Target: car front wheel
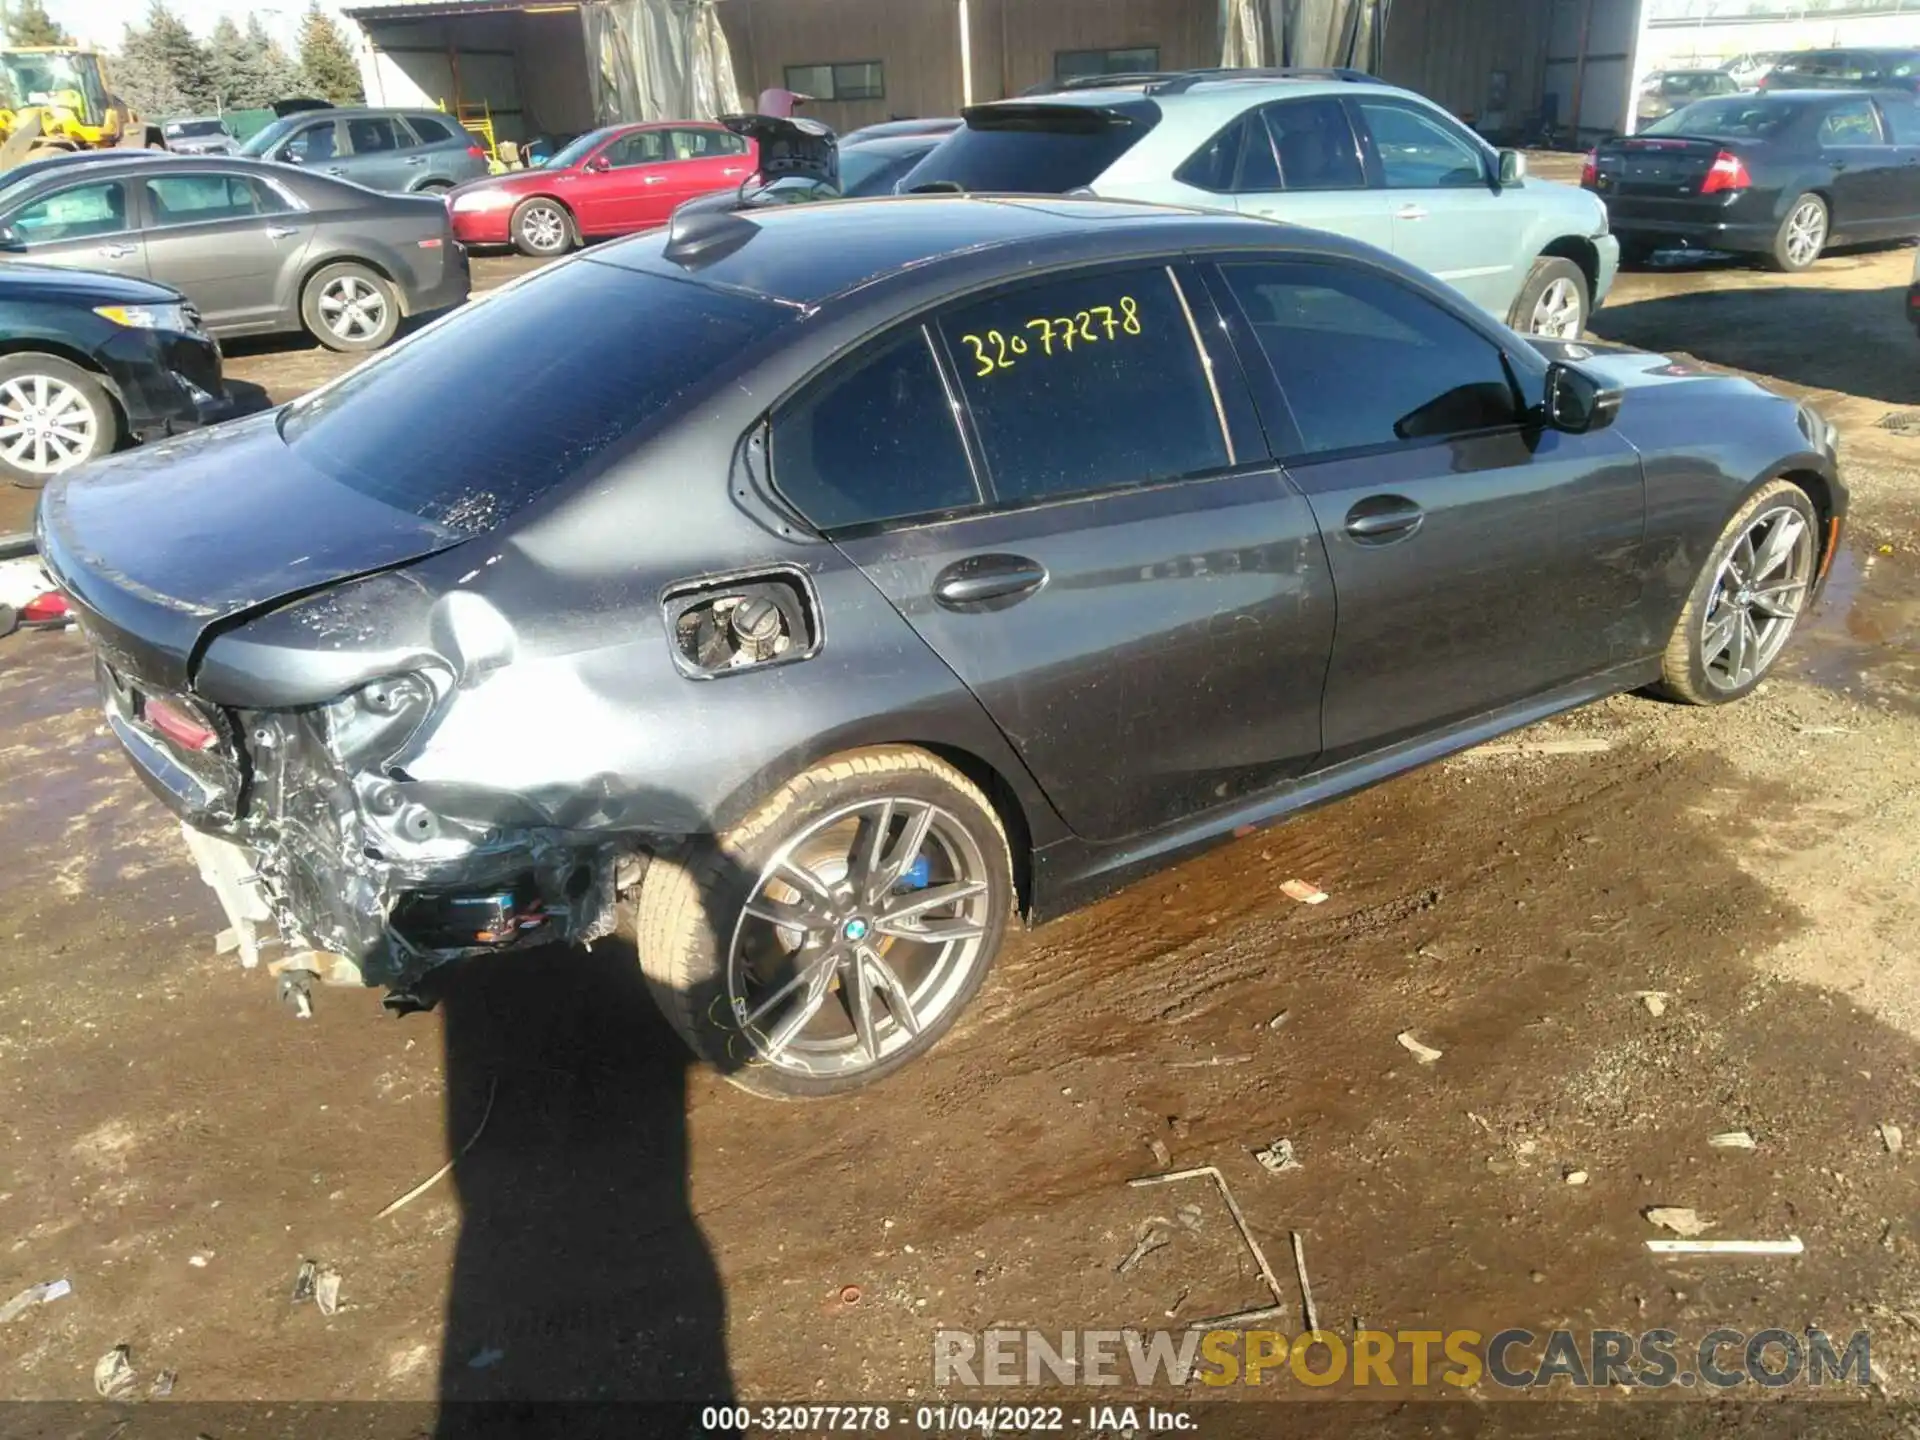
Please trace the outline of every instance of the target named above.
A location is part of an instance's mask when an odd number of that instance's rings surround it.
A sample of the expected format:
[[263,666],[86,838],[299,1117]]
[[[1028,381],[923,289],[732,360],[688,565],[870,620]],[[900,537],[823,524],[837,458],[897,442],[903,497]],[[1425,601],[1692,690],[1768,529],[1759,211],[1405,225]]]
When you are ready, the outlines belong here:
[[521,202],[511,217],[510,233],[517,249],[524,254],[536,257],[550,257],[565,253],[575,242],[575,228],[573,220],[566,208],[555,201],[540,196]]
[[1818,522],[1807,493],[1787,480],[1769,481],[1733,516],[1698,577],[1663,657],[1663,689],[1674,698],[1701,705],[1727,703],[1751,692],[1772,668],[1809,600],[1816,576]]
[[1015,896],[1005,830],[990,802],[964,775],[929,753],[905,747],[856,751],[822,763],[791,781],[733,831],[651,861],[631,914],[639,960],[657,1001],[689,1047],[745,1089],[774,1098],[828,1096],[859,1088],[896,1071],[935,1045],[976,992],[999,949]]
[[62,358],[28,351],[0,358],[0,474],[17,487],[38,488],[57,475],[113,450],[120,439],[119,416],[113,401],[97,376]]
[[1585,273],[1572,261],[1561,257],[1543,256],[1534,263],[1509,316],[1509,326],[1523,333],[1564,340],[1577,340],[1585,330],[1590,308],[1590,293]]

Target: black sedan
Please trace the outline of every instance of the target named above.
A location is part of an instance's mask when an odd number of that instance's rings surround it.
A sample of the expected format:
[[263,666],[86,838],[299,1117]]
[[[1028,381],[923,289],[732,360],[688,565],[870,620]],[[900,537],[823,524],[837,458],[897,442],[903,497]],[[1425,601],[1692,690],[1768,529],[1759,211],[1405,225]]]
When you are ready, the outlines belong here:
[[117,448],[123,441],[151,439],[224,419],[234,408],[223,386],[221,353],[190,303],[177,291],[150,282],[44,266],[0,266],[0,333],[8,342],[0,361],[0,477],[29,488]]
[[44,167],[0,185],[0,259],[78,266],[177,286],[198,307],[210,332],[223,337],[308,331],[325,346],[342,351],[376,350],[392,339],[404,317],[457,305],[469,294],[469,266],[439,199],[384,194],[288,167],[237,158],[133,154]]
[[1625,260],[1643,260],[1658,248],[1682,245],[1763,256],[1781,271],[1801,271],[1812,265],[1828,245],[1909,238],[1920,233],[1920,98],[1896,90],[1871,93],[1820,90],[1753,93],[1696,101],[1635,135],[1606,140],[1589,156],[1582,183],[1604,199]]
[[[1259,219],[1090,200],[926,196],[695,214],[536,272],[279,412],[122,457],[50,486],[39,509],[40,548],[100,653],[107,719],[145,780],[174,808],[247,956],[277,927],[288,986],[308,976],[390,986],[407,1006],[442,962],[633,926],[642,968],[685,1041],[750,1089],[779,1096],[841,1092],[887,1074],[933,1045],[979,986],[1015,915],[1052,916],[1193,851],[1568,708],[1648,684],[1699,705],[1744,697],[1767,675],[1827,572],[1847,504],[1829,426],[1791,398],[1642,353],[1520,338],[1434,279],[1367,245]],[[504,373],[519,377],[513,405],[474,406]]]

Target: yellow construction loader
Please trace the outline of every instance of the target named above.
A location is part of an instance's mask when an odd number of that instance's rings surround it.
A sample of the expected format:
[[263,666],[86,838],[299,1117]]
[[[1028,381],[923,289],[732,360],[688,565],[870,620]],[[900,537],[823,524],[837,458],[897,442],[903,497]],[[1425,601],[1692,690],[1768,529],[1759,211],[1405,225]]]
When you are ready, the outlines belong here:
[[97,53],[74,47],[0,47],[0,173],[27,161],[61,152],[118,147],[164,149],[160,127],[143,122],[126,102],[109,91]]

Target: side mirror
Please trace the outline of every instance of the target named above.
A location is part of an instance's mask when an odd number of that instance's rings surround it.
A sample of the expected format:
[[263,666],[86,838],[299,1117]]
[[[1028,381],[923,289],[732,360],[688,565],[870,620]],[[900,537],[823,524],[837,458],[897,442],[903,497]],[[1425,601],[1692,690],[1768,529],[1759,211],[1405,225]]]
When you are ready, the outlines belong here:
[[0,225],[0,250],[13,251],[23,250],[27,248],[23,237],[10,225]]
[[1622,402],[1623,392],[1603,386],[1591,376],[1563,362],[1551,362],[1546,375],[1543,406],[1546,423],[1555,429],[1572,434],[1581,434],[1604,428],[1612,423]]
[[273,158],[280,163],[290,164],[298,166],[304,164],[304,153],[295,150],[289,146],[280,149]]
[[1498,184],[1503,187],[1521,184],[1525,180],[1527,172],[1527,161],[1524,152],[1511,149],[1503,149],[1498,152]]
[[585,169],[596,172],[605,172],[612,169],[610,159],[604,154],[598,154],[588,160]]

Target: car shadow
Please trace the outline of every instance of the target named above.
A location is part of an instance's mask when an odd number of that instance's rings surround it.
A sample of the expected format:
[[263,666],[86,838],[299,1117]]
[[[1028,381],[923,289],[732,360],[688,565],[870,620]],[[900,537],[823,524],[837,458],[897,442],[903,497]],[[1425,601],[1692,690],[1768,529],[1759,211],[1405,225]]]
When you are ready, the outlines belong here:
[[1904,285],[1857,289],[1779,286],[1694,291],[1611,304],[1593,314],[1588,327],[1597,338],[1662,353],[1683,353],[1701,361],[1747,371],[1808,389],[1834,391],[1896,405],[1920,405],[1920,339],[1907,322]]
[[273,403],[267,390],[262,386],[252,382],[228,377],[225,382],[225,387],[234,408],[232,418],[240,418],[271,408]]

